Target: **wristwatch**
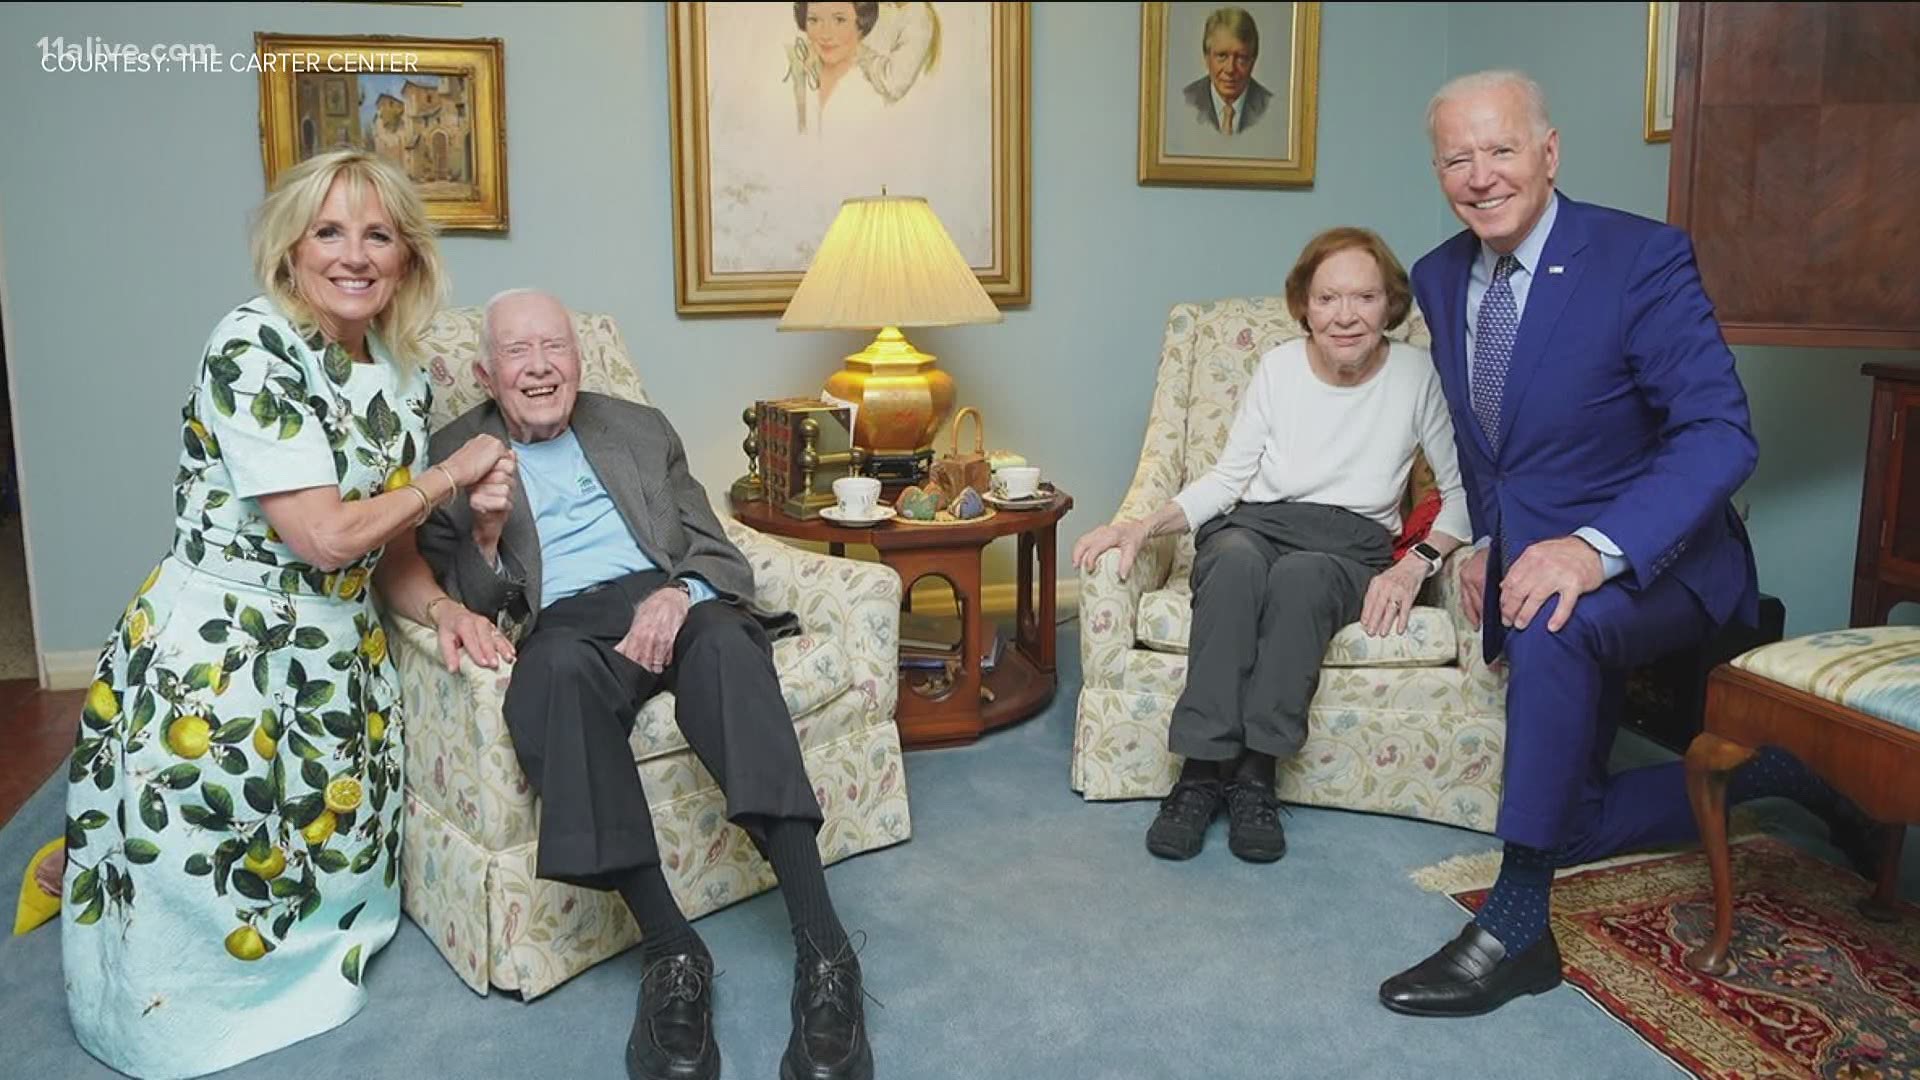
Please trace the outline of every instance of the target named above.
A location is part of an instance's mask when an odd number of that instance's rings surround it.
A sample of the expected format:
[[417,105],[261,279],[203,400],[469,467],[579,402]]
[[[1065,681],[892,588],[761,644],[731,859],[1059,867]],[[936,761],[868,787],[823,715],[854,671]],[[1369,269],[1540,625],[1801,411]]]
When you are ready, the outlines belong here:
[[1430,578],[1439,572],[1443,564],[1443,557],[1437,548],[1424,541],[1415,544],[1409,549],[1412,554],[1417,556],[1428,565],[1425,577]]
[[666,583],[665,588],[675,588],[681,591],[691,600],[692,596],[689,582],[684,579],[673,579]]

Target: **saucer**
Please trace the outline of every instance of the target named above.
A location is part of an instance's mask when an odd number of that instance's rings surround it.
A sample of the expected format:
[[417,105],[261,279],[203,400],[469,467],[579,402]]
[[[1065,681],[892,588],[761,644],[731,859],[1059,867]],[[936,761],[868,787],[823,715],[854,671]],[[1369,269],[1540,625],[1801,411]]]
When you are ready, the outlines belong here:
[[1058,493],[1050,484],[1044,483],[1033,495],[1021,497],[1012,497],[999,495],[990,491],[982,496],[988,504],[1003,509],[1018,510],[1042,508],[1050,505]]
[[876,524],[894,518],[897,514],[893,507],[885,505],[876,505],[870,516],[860,517],[845,516],[837,505],[824,507],[820,511],[821,517],[837,525],[851,527],[855,527]]

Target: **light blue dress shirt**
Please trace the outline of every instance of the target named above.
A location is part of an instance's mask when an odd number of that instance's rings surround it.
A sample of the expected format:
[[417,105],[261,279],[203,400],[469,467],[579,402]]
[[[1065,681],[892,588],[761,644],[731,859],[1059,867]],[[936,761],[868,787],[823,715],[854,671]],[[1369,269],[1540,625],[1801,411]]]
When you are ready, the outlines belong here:
[[[544,606],[629,573],[658,568],[639,548],[620,513],[589,464],[573,432],[569,429],[555,438],[535,443],[512,442],[521,481],[529,502],[541,548],[542,570],[541,594]],[[689,597],[695,604],[714,597],[716,593],[705,581],[688,577]]]
[[[1558,213],[1559,197],[1554,191],[1538,222],[1512,254],[1518,264],[1508,280],[1516,304],[1516,316],[1523,318],[1533,278],[1540,272],[1540,260]],[[1475,333],[1480,307],[1491,284],[1499,254],[1483,243],[1478,256],[1471,265],[1467,293],[1466,382],[1471,386]],[[1609,580],[1626,571],[1630,565],[1617,545],[1603,533],[1591,527],[1582,527],[1573,533],[1595,548],[1600,555],[1604,577]],[[1490,543],[1491,537],[1482,537],[1475,546],[1483,547]]]

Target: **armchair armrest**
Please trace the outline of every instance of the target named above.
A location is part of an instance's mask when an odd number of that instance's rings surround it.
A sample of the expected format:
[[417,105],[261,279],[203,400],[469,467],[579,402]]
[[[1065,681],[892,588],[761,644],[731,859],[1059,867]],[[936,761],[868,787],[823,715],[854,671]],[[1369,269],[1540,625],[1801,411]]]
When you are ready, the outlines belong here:
[[871,685],[875,698],[874,707],[881,715],[892,716],[897,701],[899,615],[903,588],[897,572],[882,564],[824,555],[798,548],[729,520],[725,531],[753,567],[757,603],[764,608],[794,612],[806,633],[839,640],[854,668],[856,685]]
[[1443,608],[1447,613],[1455,630],[1457,645],[1457,662],[1463,676],[1463,691],[1470,710],[1475,716],[1504,717],[1507,676],[1504,663],[1496,667],[1489,666],[1483,658],[1482,631],[1468,622],[1462,601],[1461,569],[1475,550],[1469,545],[1463,545],[1448,556],[1441,572],[1426,584],[1419,601]]
[[463,654],[458,672],[448,672],[442,661],[435,632],[426,626],[389,613],[386,624],[408,709],[404,733],[407,749],[407,792],[462,828],[471,838],[494,851],[534,839],[533,791],[521,771],[504,718],[503,702],[514,667],[504,660],[496,670],[483,669]]

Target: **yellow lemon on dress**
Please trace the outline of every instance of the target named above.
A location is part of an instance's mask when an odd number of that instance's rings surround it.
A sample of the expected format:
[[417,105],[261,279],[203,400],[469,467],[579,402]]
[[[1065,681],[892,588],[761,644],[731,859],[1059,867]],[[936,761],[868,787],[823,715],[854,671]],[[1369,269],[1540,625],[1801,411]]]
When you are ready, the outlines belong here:
[[278,748],[277,742],[269,733],[265,724],[256,727],[252,739],[252,744],[258,756],[264,760],[271,760],[277,756]]
[[143,595],[151,589],[156,582],[161,573],[162,566],[156,565],[142,584],[136,595]]
[[136,607],[129,620],[128,637],[131,646],[137,648],[146,638],[151,629],[151,620],[145,610]]
[[382,744],[385,738],[387,723],[385,718],[380,712],[372,712],[367,715],[366,728],[369,739],[374,745]]
[[359,807],[363,799],[363,787],[360,781],[351,776],[336,776],[326,786],[324,800],[326,807],[336,814],[350,813]]
[[388,643],[383,627],[377,626],[365,637],[361,639],[359,649],[370,665],[377,667],[384,661],[388,653]]
[[399,466],[386,479],[383,486],[384,491],[391,492],[404,487],[411,481],[411,470],[405,466]]
[[316,818],[301,830],[303,838],[312,846],[323,846],[333,835],[337,827],[337,819],[333,810],[323,810]]
[[262,958],[266,953],[265,942],[258,930],[251,926],[240,926],[225,937],[225,946],[230,955],[240,960],[250,962]]
[[367,570],[357,568],[344,573],[340,579],[338,595],[343,599],[351,600],[356,599],[360,596],[364,588],[367,577]]
[[195,714],[178,718],[170,725],[166,738],[167,745],[178,756],[189,759],[196,759],[206,754],[210,745],[211,727],[205,719]]
[[254,859],[250,854],[243,859],[244,867],[264,880],[272,880],[280,876],[285,870],[287,861],[284,851],[278,848],[272,848],[266,858],[259,860]]
[[90,717],[103,722],[112,722],[120,713],[120,702],[109,683],[97,679],[90,685],[85,701],[85,711]]

